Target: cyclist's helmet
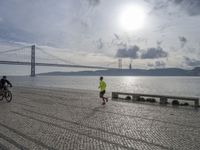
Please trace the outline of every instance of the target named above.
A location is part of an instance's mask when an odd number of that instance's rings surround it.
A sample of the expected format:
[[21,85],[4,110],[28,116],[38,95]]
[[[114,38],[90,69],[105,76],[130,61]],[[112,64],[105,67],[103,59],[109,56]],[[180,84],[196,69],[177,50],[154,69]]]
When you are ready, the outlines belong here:
[[3,79],[6,79],[6,76],[3,76]]

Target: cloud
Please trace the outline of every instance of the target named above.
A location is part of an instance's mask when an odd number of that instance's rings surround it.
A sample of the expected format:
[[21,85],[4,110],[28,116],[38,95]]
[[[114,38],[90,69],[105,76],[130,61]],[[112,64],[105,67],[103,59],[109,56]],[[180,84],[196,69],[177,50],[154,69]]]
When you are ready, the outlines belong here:
[[171,8],[174,6],[179,6],[181,10],[186,11],[188,15],[193,16],[200,15],[200,0],[145,0],[146,2],[152,4],[153,6],[153,8],[152,13],[153,11],[162,10],[167,11],[168,9],[168,15],[173,14],[173,12],[171,12]]
[[157,46],[160,47],[163,41],[157,41]]
[[187,42],[187,39],[183,36],[179,36],[179,40],[181,43],[181,48],[183,48]]
[[167,64],[163,61],[156,61],[155,63],[155,67],[160,68],[164,68],[166,65]]
[[87,0],[91,6],[94,6],[92,7],[99,5],[101,1],[99,0]]
[[122,40],[118,34],[114,33],[113,32],[114,37],[111,42],[111,45],[119,47],[123,49],[123,48],[127,47],[127,43]]
[[34,34],[30,34],[30,33],[11,24],[6,21],[2,20],[1,22],[0,20],[0,39],[3,39],[7,41],[22,42],[32,43],[36,43],[37,41],[40,37]]
[[144,59],[151,59],[160,58],[164,58],[168,56],[168,53],[164,51],[163,50],[161,47],[156,47],[158,48],[148,48],[147,51],[146,51],[141,54],[141,58]]
[[174,0],[174,3],[179,5],[188,12],[189,15],[192,16],[200,15],[200,1],[198,0]]
[[115,32],[114,34],[115,38],[118,40],[120,40],[119,34],[118,36]]
[[164,0],[161,1],[157,0],[155,4],[157,5],[154,5],[154,10],[158,10],[163,9],[169,6],[169,2],[171,1],[165,1],[167,0],[162,1]]
[[175,5],[176,4],[179,4],[185,0],[174,0]]
[[102,49],[104,46],[104,44],[101,38],[98,40],[97,39],[96,45],[97,43],[96,47],[97,45],[97,49]]
[[[131,58],[135,59],[139,58],[144,59],[149,59],[164,58],[168,56],[168,53],[164,51],[161,47],[158,46],[157,48],[147,48],[147,50],[143,52],[142,53],[139,51],[141,50],[139,46],[136,45],[127,47],[128,46],[124,45],[124,48],[119,48],[117,51],[116,55],[115,55],[116,57],[127,58]],[[141,53],[140,57],[139,54],[140,52]]]
[[138,58],[138,52],[140,49],[138,46],[134,45],[135,46],[131,46],[127,48],[126,47],[121,49],[118,49],[116,55],[116,57],[125,58],[130,58],[134,59]]
[[152,63],[148,63],[147,66],[150,67],[154,67],[154,64]]
[[[40,0],[36,1],[30,1],[28,2],[24,0],[17,0],[13,1],[7,0],[9,1],[1,1],[0,4],[0,17],[7,18],[2,21],[0,27],[1,25],[0,32],[4,32],[4,34],[0,34],[0,37],[17,41],[21,41],[26,42],[24,41],[36,42],[45,40],[48,36],[49,41],[52,36],[59,38],[58,35],[60,36],[61,30],[61,24],[63,24],[63,22],[61,18],[63,18],[62,14],[58,11],[60,8],[60,11],[64,10],[64,6],[62,6],[63,2],[59,3],[52,1],[44,2]],[[56,31],[57,28],[57,33]]]
[[112,45],[117,45],[120,46],[118,44],[122,42],[119,35],[115,33],[113,33],[114,37],[111,42]]
[[[89,41],[86,37],[93,41],[92,36],[96,31],[92,31],[93,27],[95,28],[95,23],[98,19],[94,21],[93,18],[96,14],[95,13],[95,9],[90,9],[90,7],[99,5],[101,1],[99,0],[85,0],[84,2],[81,0],[73,1],[75,0],[59,0],[59,2],[55,0],[46,1],[40,0],[35,1],[33,0],[28,1],[26,0],[9,0],[5,1],[0,1],[0,18],[0,38],[7,40],[12,40],[20,42],[35,43],[42,45],[45,45],[62,48],[69,48],[73,49],[78,46],[82,47],[88,41]],[[89,49],[90,45],[84,49]]]
[[160,60],[161,61],[156,61],[153,63],[148,63],[147,65],[148,67],[161,68],[165,68],[166,64],[164,61]]
[[185,63],[189,66],[194,67],[200,66],[200,60],[195,59],[193,58],[185,57],[184,59]]

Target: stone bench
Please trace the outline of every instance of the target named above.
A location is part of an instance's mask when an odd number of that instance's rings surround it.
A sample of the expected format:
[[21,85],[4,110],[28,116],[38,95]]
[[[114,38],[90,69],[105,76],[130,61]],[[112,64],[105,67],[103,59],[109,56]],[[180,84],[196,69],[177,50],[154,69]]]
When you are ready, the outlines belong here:
[[199,98],[197,97],[189,97],[177,96],[161,95],[148,94],[134,93],[130,93],[116,92],[112,92],[112,98],[115,99],[119,98],[119,94],[120,95],[132,96],[132,99],[137,98],[144,97],[159,98],[160,102],[160,104],[166,104],[168,99],[184,100],[189,101],[194,101],[194,105],[195,107],[199,107]]

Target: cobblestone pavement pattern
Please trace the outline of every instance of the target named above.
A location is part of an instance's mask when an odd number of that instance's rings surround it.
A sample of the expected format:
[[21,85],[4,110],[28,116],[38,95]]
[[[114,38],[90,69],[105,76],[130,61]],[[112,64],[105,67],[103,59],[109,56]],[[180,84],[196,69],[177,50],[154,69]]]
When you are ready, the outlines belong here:
[[175,108],[167,106],[164,107],[156,105],[119,102],[110,100],[107,105],[102,106],[98,97],[98,93],[93,91],[65,89],[41,88],[35,88],[19,87],[13,89],[13,100],[10,104],[5,101],[0,101],[0,149],[5,150],[9,149],[13,150],[17,149],[32,150],[48,149],[55,150],[85,149],[86,150],[121,150],[125,149],[142,150],[160,150],[164,149],[195,150],[200,150],[200,114],[199,110],[192,108],[182,108],[184,107]]

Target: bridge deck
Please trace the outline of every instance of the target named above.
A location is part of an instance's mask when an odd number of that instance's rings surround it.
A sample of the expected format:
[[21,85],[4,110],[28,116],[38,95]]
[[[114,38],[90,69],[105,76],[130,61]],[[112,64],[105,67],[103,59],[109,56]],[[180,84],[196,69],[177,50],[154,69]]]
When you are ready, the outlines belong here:
[[[35,66],[44,66],[59,67],[67,67],[80,68],[84,68],[99,69],[115,69],[117,68],[106,67],[96,66],[80,65],[75,65],[65,64],[61,64],[45,63],[35,63]],[[0,61],[0,64],[16,65],[31,65],[31,62],[27,62],[11,61]]]

